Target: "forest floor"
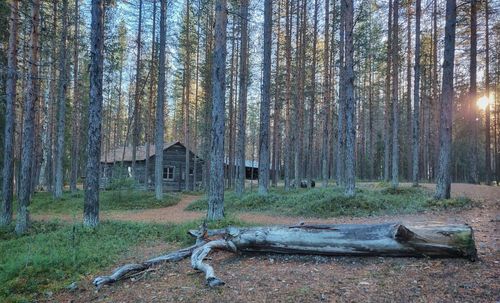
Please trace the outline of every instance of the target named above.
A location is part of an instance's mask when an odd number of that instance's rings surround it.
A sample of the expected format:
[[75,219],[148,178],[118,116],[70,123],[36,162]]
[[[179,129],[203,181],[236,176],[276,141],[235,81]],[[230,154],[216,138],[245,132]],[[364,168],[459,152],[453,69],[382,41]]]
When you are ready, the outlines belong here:
[[[193,270],[187,260],[172,264],[166,264],[135,278],[104,287],[98,293],[91,283],[93,276],[88,276],[74,292],[64,291],[47,300],[53,302],[357,302],[361,301],[378,302],[498,302],[500,298],[500,255],[498,246],[500,219],[500,187],[463,184],[452,184],[452,196],[466,196],[477,202],[472,208],[431,211],[415,214],[360,217],[338,217],[330,219],[305,219],[296,217],[273,216],[254,213],[236,213],[237,218],[247,222],[262,224],[288,224],[303,221],[313,223],[370,223],[393,222],[413,223],[436,221],[450,223],[467,223],[473,227],[479,259],[475,262],[459,259],[396,258],[372,257],[337,257],[285,255],[272,254],[238,255],[222,251],[213,253],[211,262],[216,272],[226,285],[216,289],[205,287],[203,274]],[[198,198],[198,196],[185,196],[177,205],[161,209],[107,213],[103,219],[166,223],[186,221],[203,217],[205,212],[184,211],[185,207]],[[177,248],[167,242],[147,247],[133,247],[136,256],[123,259],[115,265],[130,262],[139,262],[147,257],[152,257]],[[100,274],[108,274],[113,268],[105,268]],[[36,219],[51,219],[46,214]],[[426,188],[433,189],[433,184],[425,184]]]

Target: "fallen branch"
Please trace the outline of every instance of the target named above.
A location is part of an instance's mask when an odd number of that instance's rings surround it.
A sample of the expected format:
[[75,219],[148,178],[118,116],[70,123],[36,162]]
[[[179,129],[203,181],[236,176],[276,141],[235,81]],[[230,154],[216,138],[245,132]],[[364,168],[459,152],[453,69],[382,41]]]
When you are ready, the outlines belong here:
[[[128,264],[119,268],[110,276],[97,277],[93,283],[97,287],[128,277],[132,274],[143,271],[154,265],[165,262],[174,262],[191,256],[191,267],[205,273],[206,282],[211,287],[223,285],[223,281],[216,277],[212,266],[203,262],[209,253],[215,249],[246,252],[270,252],[275,253],[368,256],[413,257],[455,258],[467,258],[474,262],[477,256],[472,227],[465,225],[450,225],[434,224],[407,226],[398,223],[387,223],[383,224],[349,224],[327,225],[310,225],[302,224],[291,226],[270,226],[243,228],[231,227],[215,230],[188,231],[191,235],[197,238],[197,244],[147,261],[140,264]],[[217,237],[209,241],[208,237]]]

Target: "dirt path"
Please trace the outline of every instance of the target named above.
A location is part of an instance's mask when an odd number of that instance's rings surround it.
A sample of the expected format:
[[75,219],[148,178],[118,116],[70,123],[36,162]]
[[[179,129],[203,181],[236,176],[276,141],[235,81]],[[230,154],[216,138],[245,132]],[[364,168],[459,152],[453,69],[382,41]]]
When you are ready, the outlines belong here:
[[[61,292],[54,298],[53,302],[500,302],[500,255],[498,246],[500,214],[500,188],[465,184],[452,184],[452,196],[466,196],[480,202],[480,206],[469,209],[419,213],[415,215],[366,217],[358,218],[343,217],[326,220],[305,220],[309,222],[361,223],[395,221],[412,222],[423,221],[466,222],[474,228],[479,261],[475,262],[457,259],[394,258],[372,257],[361,258],[284,255],[237,255],[225,252],[217,252],[211,255],[217,274],[228,284],[215,290],[205,287],[203,275],[192,270],[188,260],[162,266],[142,276],[106,287],[97,292],[90,283],[92,276],[86,277],[76,292]],[[202,217],[203,213],[186,212],[183,208],[197,197],[187,196],[177,205],[165,209],[114,214],[110,218],[128,220],[163,222],[179,222],[186,218],[191,219]],[[265,224],[295,223],[302,218],[279,217],[245,213],[238,216],[242,219]],[[170,249],[169,244],[134,248],[138,252],[123,262],[139,261]],[[434,185],[423,185],[431,190]],[[111,268],[102,271],[107,274]]]

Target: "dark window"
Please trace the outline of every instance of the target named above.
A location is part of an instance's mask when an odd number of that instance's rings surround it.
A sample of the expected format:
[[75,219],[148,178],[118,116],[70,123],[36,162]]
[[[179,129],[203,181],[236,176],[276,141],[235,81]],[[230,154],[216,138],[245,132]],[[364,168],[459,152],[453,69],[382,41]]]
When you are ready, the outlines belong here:
[[172,180],[174,180],[174,167],[172,166],[165,166],[163,170],[163,179]]

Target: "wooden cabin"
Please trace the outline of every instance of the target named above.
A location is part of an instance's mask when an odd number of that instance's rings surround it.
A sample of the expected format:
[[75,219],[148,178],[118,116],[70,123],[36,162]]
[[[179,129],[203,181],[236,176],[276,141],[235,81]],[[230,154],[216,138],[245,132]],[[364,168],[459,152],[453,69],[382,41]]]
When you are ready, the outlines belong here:
[[[101,182],[105,187],[112,179],[127,177],[134,177],[138,184],[148,188],[153,188],[155,180],[154,174],[155,166],[155,145],[149,145],[149,155],[147,155],[147,146],[138,146],[136,149],[136,157],[135,172],[132,171],[132,146],[121,147],[103,154],[101,157]],[[164,143],[163,152],[163,187],[165,191],[176,191],[185,190],[186,174],[185,170],[186,160],[186,151],[187,147],[179,141]],[[199,189],[202,181],[203,160],[196,155],[190,148],[189,151],[190,170],[188,178],[190,186],[189,190]],[[147,176],[146,175],[146,164],[148,165]],[[196,187],[193,185],[196,181]]]

